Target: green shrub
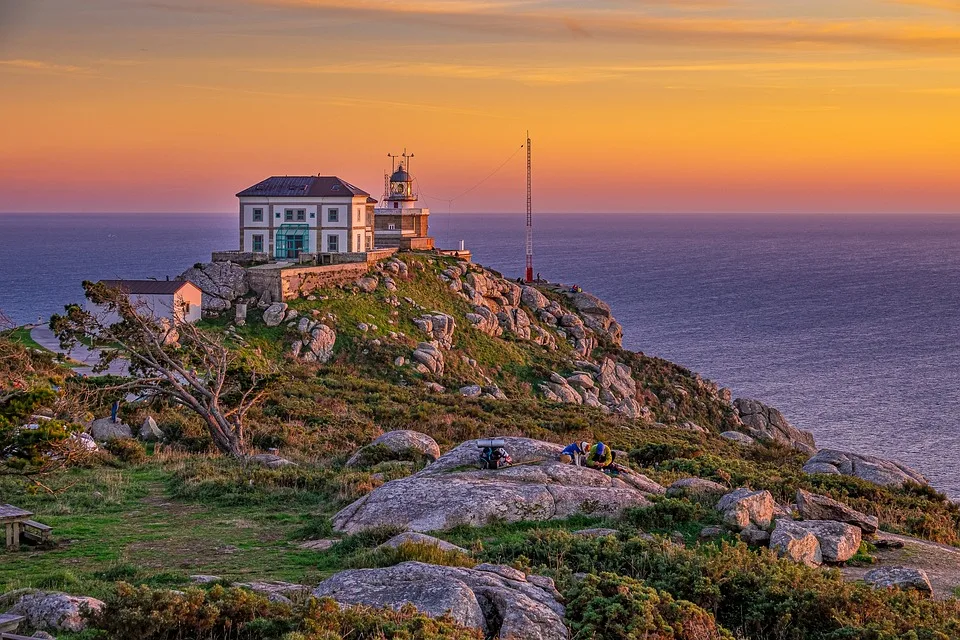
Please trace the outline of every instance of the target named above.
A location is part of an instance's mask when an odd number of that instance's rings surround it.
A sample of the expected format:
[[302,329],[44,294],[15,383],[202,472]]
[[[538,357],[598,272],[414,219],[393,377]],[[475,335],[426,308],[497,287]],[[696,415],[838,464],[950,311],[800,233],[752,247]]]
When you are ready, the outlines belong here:
[[[137,587],[122,582],[117,585],[116,593],[107,599],[101,611],[88,613],[88,618],[92,627],[103,632],[112,640],[170,640],[186,638],[228,638],[240,640],[258,640],[262,638],[278,638],[283,632],[295,630],[289,605],[272,603],[265,597],[243,589],[226,589],[217,585],[207,592],[193,587],[183,592],[151,589],[145,586]],[[269,634],[264,633],[264,628],[269,628]]]
[[768,550],[752,551],[745,545],[724,543],[685,548],[657,539],[607,537],[590,539],[555,530],[539,530],[483,554],[483,560],[505,563],[517,562],[535,572],[553,575],[561,589],[573,588],[572,573],[610,572],[645,582],[647,586],[692,603],[714,614],[717,622],[744,639],[821,640],[857,639],[862,640],[943,640],[960,636],[960,600],[932,601],[912,592],[874,590],[865,584],[847,583],[839,572],[812,568],[781,559]]
[[692,502],[686,499],[670,498],[656,499],[652,507],[630,509],[624,512],[622,520],[626,523],[643,530],[669,530],[677,528],[681,528],[685,525],[696,524],[699,532],[700,525],[717,521],[717,515],[715,511],[701,504]]
[[114,438],[107,441],[103,446],[108,451],[123,463],[131,465],[137,465],[142,464],[148,461],[148,456],[142,444],[135,440],[127,438]]
[[674,599],[670,594],[651,588],[636,580],[610,573],[590,575],[575,585],[567,594],[567,619],[574,637],[601,640],[705,640],[734,639],[730,633],[718,627],[712,615],[692,603]]
[[644,467],[653,467],[668,460],[679,458],[695,458],[702,454],[702,450],[698,445],[687,443],[675,443],[651,442],[630,451],[629,456],[630,460]]
[[300,636],[304,640],[482,640],[483,634],[478,630],[461,627],[448,617],[432,619],[420,613],[411,605],[406,605],[398,611],[387,609],[380,610],[366,607],[354,607],[342,609],[331,599],[324,598],[318,601],[312,599],[304,620],[305,633]]
[[372,568],[392,566],[406,561],[417,561],[436,565],[473,568],[478,562],[466,554],[455,550],[445,551],[435,545],[409,542],[405,542],[396,547],[380,547],[358,554],[346,562],[346,566],[354,568]]

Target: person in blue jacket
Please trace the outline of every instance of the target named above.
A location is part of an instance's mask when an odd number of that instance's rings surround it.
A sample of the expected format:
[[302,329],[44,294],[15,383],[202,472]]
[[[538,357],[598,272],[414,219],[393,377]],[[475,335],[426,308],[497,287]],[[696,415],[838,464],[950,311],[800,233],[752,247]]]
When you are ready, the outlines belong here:
[[590,448],[589,442],[583,441],[581,442],[575,442],[567,446],[560,454],[559,460],[566,464],[573,464],[577,466],[584,466],[585,462],[585,457]]

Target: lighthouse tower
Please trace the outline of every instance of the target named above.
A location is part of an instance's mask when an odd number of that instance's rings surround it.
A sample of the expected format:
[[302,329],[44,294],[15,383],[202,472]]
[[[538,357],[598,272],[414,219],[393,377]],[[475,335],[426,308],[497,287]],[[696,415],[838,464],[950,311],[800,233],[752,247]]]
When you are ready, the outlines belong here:
[[393,163],[391,175],[385,176],[385,191],[380,206],[375,209],[375,236],[377,248],[391,248],[395,247],[406,250],[431,250],[434,246],[433,240],[428,234],[429,209],[418,206],[418,196],[414,184],[414,178],[410,172],[410,160],[415,156],[404,151],[400,156],[388,154]]

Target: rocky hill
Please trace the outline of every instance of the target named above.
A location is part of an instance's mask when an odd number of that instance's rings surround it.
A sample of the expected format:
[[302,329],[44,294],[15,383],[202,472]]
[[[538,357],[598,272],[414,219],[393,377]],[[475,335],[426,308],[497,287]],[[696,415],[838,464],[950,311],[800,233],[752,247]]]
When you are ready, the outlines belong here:
[[[960,585],[960,511],[911,468],[864,453],[818,450],[813,438],[763,401],[741,398],[683,367],[622,348],[622,329],[603,300],[561,285],[516,283],[487,268],[429,254],[399,254],[354,280],[282,304],[251,293],[245,270],[234,265],[198,265],[183,275],[216,295],[201,326],[244,358],[273,361],[279,372],[266,400],[247,414],[248,437],[257,454],[240,461],[214,456],[200,420],[181,407],[160,401],[124,405],[121,425],[94,420],[80,440],[93,453],[83,463],[44,480],[48,494],[0,477],[3,500],[27,507],[54,526],[56,546],[0,557],[0,610],[25,617],[28,629],[114,639],[188,637],[204,624],[204,637],[309,639],[356,638],[776,638],[960,638],[960,608],[952,588]],[[561,446],[580,440],[605,441],[617,451],[615,474],[562,463]],[[502,437],[513,465],[494,471],[478,467],[479,438]],[[107,408],[87,406],[95,418]]]

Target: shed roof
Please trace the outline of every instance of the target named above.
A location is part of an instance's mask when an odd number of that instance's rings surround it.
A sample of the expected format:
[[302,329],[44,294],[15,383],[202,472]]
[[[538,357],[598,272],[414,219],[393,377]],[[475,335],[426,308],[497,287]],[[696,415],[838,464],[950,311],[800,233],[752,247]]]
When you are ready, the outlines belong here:
[[335,176],[273,176],[238,193],[236,197],[253,197],[257,196],[270,197],[336,197],[371,196],[366,192]]
[[146,280],[101,280],[100,283],[114,289],[118,289],[126,294],[143,295],[173,295],[186,286],[196,286],[188,281],[180,281],[176,280],[168,281]]

